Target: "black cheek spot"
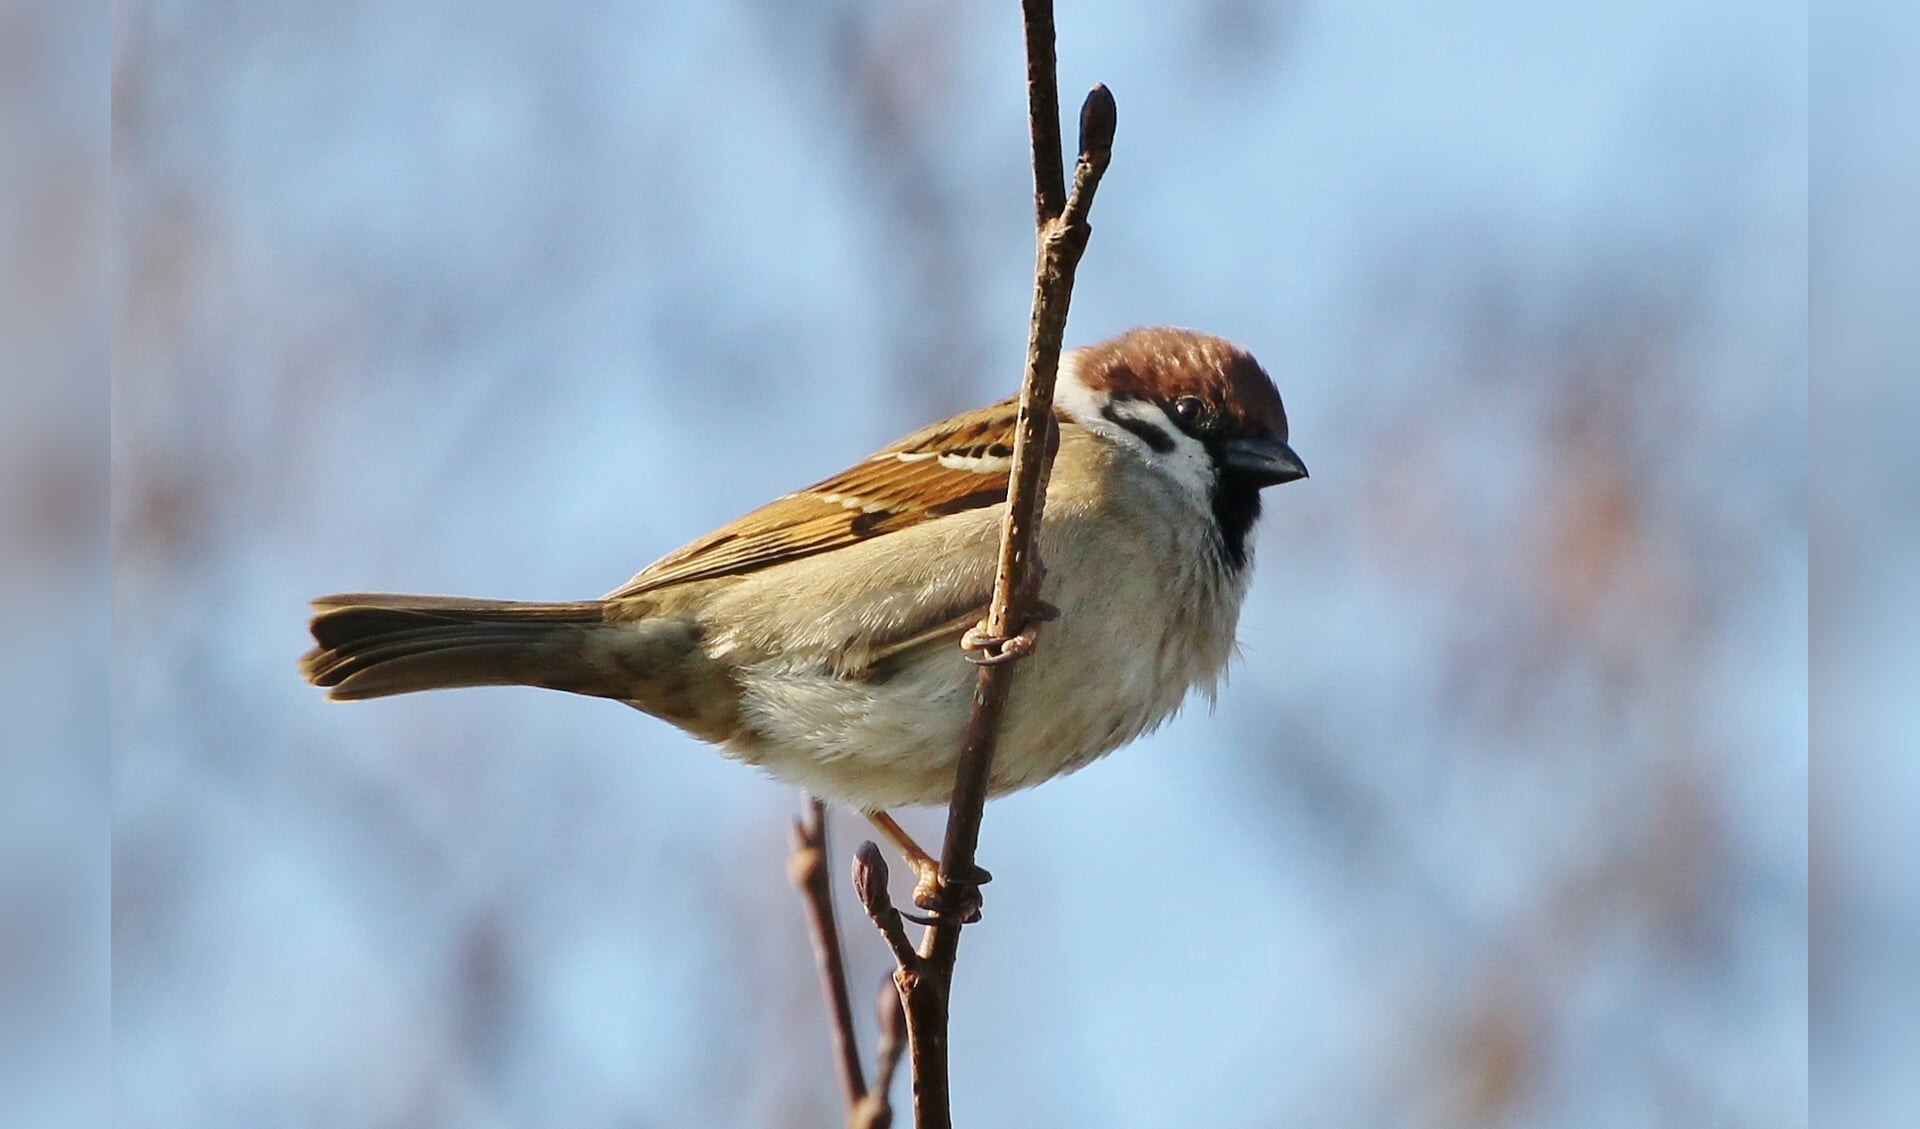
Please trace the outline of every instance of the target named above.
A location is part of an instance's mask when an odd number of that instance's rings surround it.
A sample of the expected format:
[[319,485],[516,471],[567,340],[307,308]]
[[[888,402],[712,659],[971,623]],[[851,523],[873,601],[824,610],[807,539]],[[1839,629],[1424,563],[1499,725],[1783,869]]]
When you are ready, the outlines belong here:
[[1102,407],[1102,416],[1109,421],[1139,436],[1156,454],[1169,454],[1174,448],[1174,441],[1165,431],[1153,424],[1142,420],[1124,416],[1117,412],[1113,403],[1109,402]]

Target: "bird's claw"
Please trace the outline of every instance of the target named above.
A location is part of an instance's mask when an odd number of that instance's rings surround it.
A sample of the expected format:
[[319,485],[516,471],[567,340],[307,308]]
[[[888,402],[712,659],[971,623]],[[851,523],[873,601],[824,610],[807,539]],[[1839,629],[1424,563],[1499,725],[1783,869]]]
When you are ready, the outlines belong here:
[[1058,609],[1049,604],[1041,603],[1034,610],[1024,630],[1011,637],[1000,637],[992,634],[984,620],[963,633],[960,645],[966,660],[976,665],[987,666],[997,665],[1022,658],[1034,652],[1039,624],[1059,617]]
[[997,637],[987,633],[984,623],[966,631],[961,641],[964,657],[971,663],[981,666],[993,666],[1025,657],[1033,651],[1037,633],[1033,625],[1013,637]]
[[992,879],[991,873],[977,866],[964,879],[942,882],[937,867],[917,868],[917,877],[912,896],[913,905],[927,912],[925,916],[902,912],[903,916],[919,924],[930,925],[950,923],[973,924],[981,919],[982,900],[979,887]]

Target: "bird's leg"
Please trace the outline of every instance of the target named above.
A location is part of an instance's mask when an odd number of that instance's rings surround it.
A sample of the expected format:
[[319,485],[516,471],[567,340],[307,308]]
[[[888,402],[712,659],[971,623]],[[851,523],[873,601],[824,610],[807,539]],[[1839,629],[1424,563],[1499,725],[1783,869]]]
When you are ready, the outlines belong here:
[[944,886],[940,883],[940,862],[925,850],[885,811],[865,812],[868,819],[895,848],[915,873],[916,879],[912,900],[917,907],[937,915],[952,915],[967,923],[978,920],[980,905],[979,886],[991,880],[991,874],[976,865],[972,874]]
[[905,829],[887,811],[866,812],[869,820],[895,848],[916,875],[913,897],[914,904],[924,909],[932,908],[930,903],[936,899],[938,887],[939,861],[917,843]]

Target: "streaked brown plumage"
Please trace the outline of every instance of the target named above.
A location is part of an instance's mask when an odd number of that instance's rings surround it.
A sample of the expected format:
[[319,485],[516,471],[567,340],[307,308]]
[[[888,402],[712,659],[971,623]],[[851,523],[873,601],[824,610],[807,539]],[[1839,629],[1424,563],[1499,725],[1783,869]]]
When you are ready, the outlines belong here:
[[[314,647],[301,661],[302,674],[340,700],[459,686],[523,684],[623,700],[796,784],[866,810],[945,801],[970,699],[973,673],[957,643],[986,607],[1012,452],[1016,405],[1010,400],[939,422],[806,489],[785,496],[662,558],[601,600],[543,604],[358,593],[315,601]],[[1060,613],[1041,636],[1039,657],[1017,667],[991,788],[997,794],[1070,771],[1163,722],[1193,687],[1209,693],[1227,662],[1249,567],[1249,536],[1262,486],[1303,477],[1277,391],[1252,357],[1222,340],[1182,330],[1148,329],[1069,354],[1063,361],[1055,423],[1056,453],[1041,530],[1042,598]]]

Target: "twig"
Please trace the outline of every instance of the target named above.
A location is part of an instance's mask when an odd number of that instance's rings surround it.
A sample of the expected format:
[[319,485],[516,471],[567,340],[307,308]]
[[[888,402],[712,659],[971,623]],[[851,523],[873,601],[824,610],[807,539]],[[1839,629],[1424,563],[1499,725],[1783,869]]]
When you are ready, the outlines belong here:
[[861,1123],[861,1129],[886,1129],[891,1124],[892,1114],[889,1099],[893,1078],[907,1046],[906,1024],[902,1000],[897,984],[890,979],[881,985],[876,1003],[879,1032],[874,1082],[862,1107],[865,1118]]
[[[868,915],[893,952],[896,962],[893,983],[911,1059],[915,1124],[921,1129],[951,1126],[945,1056],[947,1021],[946,1003],[952,967],[948,965],[944,979],[920,951],[916,951],[906,933],[900,912],[893,905],[888,888],[888,868],[880,848],[869,840],[858,849],[853,872],[855,888]],[[899,1054],[897,1030],[893,1052],[896,1062]],[[928,937],[938,927],[928,927]]]
[[[1052,459],[1053,399],[1073,280],[1091,231],[1086,218],[1110,157],[1116,117],[1113,98],[1104,85],[1096,85],[1082,104],[1079,153],[1072,190],[1059,213],[1041,225],[1026,373],[1022,389],[1008,501],[985,635],[1006,640],[1026,630],[1038,597],[1042,570],[1036,552],[1046,479]],[[942,883],[964,882],[971,873],[992,760],[1011,675],[1011,663],[981,666],[950,808],[941,860]]]
[[917,976],[922,962],[905,931],[902,915],[893,905],[888,888],[889,870],[883,854],[874,842],[866,841],[857,850],[853,867],[853,883],[863,908],[892,951],[897,965],[892,981],[882,986],[877,1008],[880,1033],[876,1055],[875,1084],[857,1108],[858,1118],[850,1113],[849,1123],[864,1129],[883,1129],[891,1123],[890,1093],[893,1076],[908,1042],[906,1013],[910,1007],[926,1008],[933,1005],[925,999],[911,1005],[907,1000],[926,991],[929,985]]
[[[1063,193],[1051,0],[1023,0],[1029,83],[1030,127],[1033,143],[1038,246],[1028,350],[1007,506],[985,636],[1007,641],[1027,630],[1039,592],[1042,567],[1037,559],[1037,533],[1052,454],[1053,397],[1075,271],[1091,232],[1087,219],[1095,192],[1109,162],[1116,121],[1115,102],[1104,86],[1095,86],[1084,102],[1080,118],[1079,154],[1071,191]],[[948,1048],[949,998],[962,924],[959,913],[938,917],[925,931],[918,951],[902,952],[903,933],[885,892],[885,871],[869,864],[861,882],[861,899],[896,953],[896,974],[908,1036],[915,1120],[920,1129],[951,1129]],[[981,666],[950,803],[940,870],[942,902],[960,904],[953,892],[965,888],[977,872],[974,858],[999,730],[1010,686],[1011,662]]]
[[[1052,0],[1023,0],[1034,177],[1037,252],[1028,349],[993,594],[986,619],[976,632],[1000,660],[1022,658],[1031,648],[1008,645],[1033,627],[1044,568],[1038,559],[1037,536],[1054,443],[1053,400],[1073,281],[1092,230],[1086,219],[1110,158],[1117,113],[1107,88],[1096,84],[1083,103],[1079,123],[1079,152],[1070,189],[1062,168]],[[904,1046],[909,1057],[915,1122],[919,1129],[951,1129],[948,1035],[949,1000],[964,912],[937,913],[915,948],[889,895],[887,862],[875,844],[865,841],[856,853],[852,876],[861,904],[896,958],[893,982],[879,1000],[880,1035],[873,1089],[863,1086],[839,944],[824,876],[825,836],[821,804],[810,800],[809,816],[796,824],[792,876],[806,894],[823,987],[834,1022],[834,1035],[849,1129],[886,1129],[893,1118],[887,1095]],[[1011,684],[1011,661],[982,663],[957,767],[939,870],[938,903],[962,907],[979,876],[974,860],[998,736]]]
[[886,941],[898,964],[903,967],[916,963],[919,957],[906,933],[900,912],[893,906],[888,889],[889,869],[883,854],[875,843],[866,840],[857,850],[853,868],[853,882],[858,896],[870,919]]
[[1052,0],[1022,0],[1029,97],[1029,120],[1035,187],[1036,228],[1042,229],[1065,209],[1066,186],[1062,162],[1055,42],[1056,36]]
[[862,1074],[842,950],[832,904],[824,805],[819,799],[808,796],[802,816],[793,823],[789,878],[803,894],[823,996],[832,1022],[833,1045],[849,1129],[878,1128],[873,1121],[856,1121],[856,1113],[867,1104],[868,1093]]

